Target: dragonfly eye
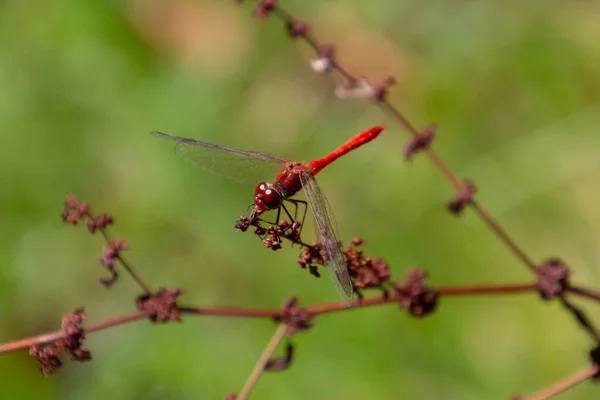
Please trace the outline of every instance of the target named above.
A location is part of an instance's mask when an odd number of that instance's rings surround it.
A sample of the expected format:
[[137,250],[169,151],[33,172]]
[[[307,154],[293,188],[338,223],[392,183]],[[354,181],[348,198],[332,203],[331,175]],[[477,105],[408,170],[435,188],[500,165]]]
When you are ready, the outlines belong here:
[[266,182],[261,182],[256,186],[255,191],[255,195],[262,194],[268,189],[268,184],[267,186]]
[[262,182],[257,185],[255,192],[254,203],[261,209],[265,210],[276,209],[280,207],[282,199],[280,193],[273,188],[269,186],[266,183]]

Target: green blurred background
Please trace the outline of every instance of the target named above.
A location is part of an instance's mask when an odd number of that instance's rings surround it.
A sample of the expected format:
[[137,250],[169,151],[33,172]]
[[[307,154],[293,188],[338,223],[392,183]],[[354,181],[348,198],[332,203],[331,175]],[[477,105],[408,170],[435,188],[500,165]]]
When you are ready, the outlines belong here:
[[[396,277],[415,264],[428,269],[432,285],[525,282],[532,276],[469,211],[461,219],[449,215],[442,205],[454,195],[451,187],[423,156],[406,164],[400,154],[407,137],[392,121],[365,101],[338,101],[332,81],[309,71],[310,51],[286,36],[279,20],[253,20],[251,2],[239,7],[228,1],[159,0],[34,2],[12,0],[0,4],[0,234],[0,342],[58,329],[61,315],[83,305],[91,322],[132,311],[137,287],[126,277],[108,291],[95,280],[105,273],[97,262],[102,239],[62,224],[59,215],[64,196],[70,193],[90,202],[96,212],[112,212],[117,223],[110,233],[129,240],[127,258],[152,286],[185,287],[185,304],[277,307],[288,294],[299,294],[304,304],[336,299],[328,279],[315,279],[296,265],[297,249],[269,252],[253,235],[237,232],[231,227],[250,201],[253,190],[188,166],[174,155],[172,144],[147,135],[154,130],[306,160],[322,155],[361,129],[380,123],[389,126],[377,140],[331,165],[318,178],[335,211],[343,241],[357,235],[367,240],[366,253],[387,258]],[[399,80],[390,97],[417,126],[436,121],[440,128],[435,148],[459,176],[476,180],[481,201],[536,261],[560,255],[574,268],[574,281],[600,288],[599,238],[600,160],[600,4],[590,1],[475,2],[471,1],[289,1],[280,2],[291,12],[310,21],[317,37],[337,44],[339,58],[353,71],[377,79],[389,73]],[[513,393],[529,393],[585,365],[591,342],[559,305],[542,303],[536,295],[441,299],[437,313],[419,321],[391,306],[339,313],[317,319],[313,331],[295,336],[296,353],[290,370],[262,376],[253,394],[254,399],[398,399],[502,399]],[[239,390],[275,327],[270,321],[186,316],[183,322],[154,327],[143,321],[89,335],[85,347],[92,351],[93,362],[81,365],[69,362],[54,376],[44,379],[25,350],[0,356],[3,398],[95,399],[220,399],[226,392]],[[598,398],[598,387],[588,382],[562,395],[561,399]],[[583,304],[597,322],[598,305]]]

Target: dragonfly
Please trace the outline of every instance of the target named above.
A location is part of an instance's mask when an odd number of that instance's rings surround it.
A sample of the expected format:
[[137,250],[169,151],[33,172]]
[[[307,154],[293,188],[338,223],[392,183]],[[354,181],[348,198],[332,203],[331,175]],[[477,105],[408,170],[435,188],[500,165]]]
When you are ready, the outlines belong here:
[[265,178],[267,171],[278,171],[271,182],[262,181],[256,184],[253,202],[254,209],[260,213],[272,210],[278,210],[278,215],[286,200],[298,203],[290,198],[302,189],[313,216],[318,238],[324,252],[325,267],[339,296],[347,307],[351,306],[353,301],[353,286],[346,264],[346,260],[342,247],[332,209],[315,178],[318,173],[340,157],[376,138],[384,128],[383,126],[373,126],[355,135],[332,151],[322,157],[305,163],[289,160],[269,153],[244,150],[194,139],[176,136],[156,131],[150,132],[152,136],[176,142],[175,150],[177,155],[189,163],[207,172],[228,178],[238,182],[255,184],[257,180],[249,178],[257,173]]

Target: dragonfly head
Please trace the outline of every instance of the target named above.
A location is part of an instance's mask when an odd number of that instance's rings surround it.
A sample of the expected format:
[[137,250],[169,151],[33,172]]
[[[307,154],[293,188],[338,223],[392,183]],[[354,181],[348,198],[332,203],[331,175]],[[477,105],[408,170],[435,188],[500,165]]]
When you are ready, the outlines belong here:
[[257,185],[255,189],[255,193],[254,202],[258,208],[265,211],[267,210],[278,209],[281,205],[283,196],[280,192],[276,190],[273,186],[265,182],[262,182]]

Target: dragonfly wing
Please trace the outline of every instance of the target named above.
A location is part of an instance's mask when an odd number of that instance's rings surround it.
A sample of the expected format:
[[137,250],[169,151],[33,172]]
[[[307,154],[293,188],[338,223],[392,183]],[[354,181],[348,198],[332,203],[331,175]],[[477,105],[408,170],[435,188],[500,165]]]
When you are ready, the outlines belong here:
[[315,227],[317,231],[317,235],[325,250],[327,258],[326,262],[326,266],[331,279],[339,295],[348,307],[352,304],[353,292],[352,282],[346,264],[346,259],[341,247],[341,244],[332,210],[326,198],[312,175],[304,172],[301,176],[301,182],[315,221]]
[[157,131],[149,133],[153,136],[176,142],[175,150],[177,155],[190,164],[212,174],[224,177],[243,184],[254,185],[266,179],[272,179],[281,168],[282,164],[289,162],[285,159],[268,153],[243,150],[188,138],[174,136]]

